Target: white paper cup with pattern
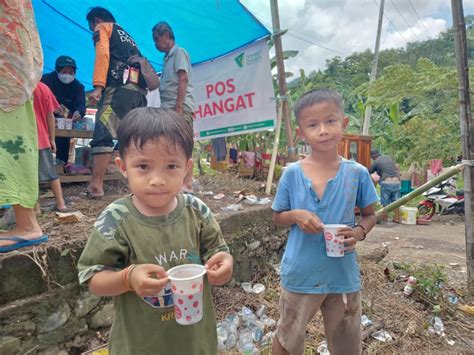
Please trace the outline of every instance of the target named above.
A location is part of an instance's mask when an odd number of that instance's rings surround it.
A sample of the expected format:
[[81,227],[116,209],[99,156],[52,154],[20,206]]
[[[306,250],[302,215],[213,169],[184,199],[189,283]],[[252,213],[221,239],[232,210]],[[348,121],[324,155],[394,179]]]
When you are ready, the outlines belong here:
[[177,322],[182,325],[191,325],[200,321],[203,316],[203,292],[204,282],[203,277],[206,272],[204,266],[197,264],[187,264],[173,267],[167,272],[173,294],[173,300],[175,312],[175,318]]
[[326,246],[326,250],[327,256],[332,257],[344,257],[344,236],[336,236],[337,230],[348,226],[341,224],[328,224],[324,226],[324,235]]

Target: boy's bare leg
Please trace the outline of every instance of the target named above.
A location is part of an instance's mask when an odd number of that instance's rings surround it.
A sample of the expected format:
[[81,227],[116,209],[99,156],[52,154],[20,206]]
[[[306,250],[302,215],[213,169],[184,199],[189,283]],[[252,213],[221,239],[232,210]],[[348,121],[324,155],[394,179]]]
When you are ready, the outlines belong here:
[[55,197],[56,205],[57,210],[64,210],[67,208],[65,202],[62,191],[61,184],[59,178],[58,179],[52,180],[49,183],[50,187],[53,192]]
[[276,335],[273,340],[272,349],[272,355],[291,355],[280,343]]
[[34,209],[35,214],[40,214],[41,212],[40,206],[39,202],[37,202]]
[[103,184],[104,179],[107,167],[109,163],[111,157],[111,153],[106,153],[104,154],[98,154],[93,156],[93,170],[91,180],[87,189],[93,197],[100,197],[104,195]]

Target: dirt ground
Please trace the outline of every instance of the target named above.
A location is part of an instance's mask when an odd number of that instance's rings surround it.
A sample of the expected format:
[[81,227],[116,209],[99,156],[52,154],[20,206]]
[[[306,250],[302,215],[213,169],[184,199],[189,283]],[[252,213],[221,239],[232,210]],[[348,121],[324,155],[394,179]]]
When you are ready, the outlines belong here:
[[[409,299],[403,296],[403,288],[407,275],[396,269],[396,264],[407,263],[419,266],[439,264],[443,266],[448,279],[442,286],[443,297],[454,293],[459,299],[458,303],[471,304],[473,300],[466,295],[466,265],[464,227],[463,220],[457,216],[436,216],[429,226],[416,226],[387,223],[377,225],[364,242],[357,245],[363,252],[386,246],[390,252],[380,264],[368,263],[362,265],[361,270],[364,288],[363,311],[375,324],[363,333],[365,353],[409,353],[421,351],[431,353],[474,353],[474,318],[458,311],[444,299],[440,301],[446,336],[442,337],[435,334],[428,334],[427,330],[432,314],[433,304],[416,296]],[[91,226],[104,207],[127,192],[126,184],[117,182],[106,184],[106,197],[99,200],[88,200],[83,194],[86,184],[73,184],[64,186],[65,195],[72,209],[81,211],[85,216],[83,220],[73,226],[60,224],[55,220],[53,212],[43,212],[39,218],[44,230],[50,237],[49,245],[65,248],[72,240],[87,239]],[[234,192],[251,193],[259,197],[264,197],[262,182],[237,178],[233,175],[220,173],[216,175],[200,177],[195,185],[196,194],[209,205],[215,213],[224,213],[221,208],[238,202],[239,194]],[[246,294],[239,286],[215,288],[213,292],[219,320],[245,306],[255,309],[261,304],[267,305],[269,316],[278,319],[278,276],[276,272],[268,275],[262,275],[254,282],[262,282],[266,287],[265,293],[260,295]],[[308,329],[308,345],[314,349],[323,338],[321,319],[316,318]],[[370,337],[370,332],[384,328],[393,336],[394,341],[388,343],[380,342]],[[43,191],[41,201],[43,211],[51,208],[53,201],[51,194]],[[219,192],[225,195],[222,199],[213,199]],[[89,349],[98,345],[97,340],[91,342]],[[255,208],[255,207],[242,204],[243,208]],[[212,196],[204,193],[210,191],[214,192]],[[455,341],[449,345],[448,341]]]

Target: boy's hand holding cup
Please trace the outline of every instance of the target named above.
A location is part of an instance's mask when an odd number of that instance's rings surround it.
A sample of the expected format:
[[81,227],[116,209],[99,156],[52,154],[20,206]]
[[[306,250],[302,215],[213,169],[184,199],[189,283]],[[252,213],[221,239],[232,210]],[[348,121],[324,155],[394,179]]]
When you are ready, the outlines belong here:
[[163,267],[153,264],[139,264],[131,270],[128,276],[129,280],[130,288],[141,297],[144,297],[158,294],[162,289],[169,281],[166,271]]
[[[356,229],[345,225],[339,224],[328,224],[324,226],[324,235],[326,243],[326,247],[327,255],[331,257],[343,257],[346,252],[353,251],[357,242],[361,240],[364,236],[364,232],[361,228]],[[361,235],[359,229],[362,233]]]

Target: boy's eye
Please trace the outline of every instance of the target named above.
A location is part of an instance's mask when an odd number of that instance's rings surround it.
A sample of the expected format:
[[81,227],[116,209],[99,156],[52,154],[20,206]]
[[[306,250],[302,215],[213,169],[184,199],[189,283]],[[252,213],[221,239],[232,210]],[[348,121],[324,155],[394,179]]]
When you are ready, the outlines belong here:
[[335,119],[330,119],[326,122],[331,125],[332,125],[336,123],[338,121]]
[[173,170],[178,168],[179,167],[175,164],[169,164],[168,167],[168,169]]
[[146,164],[139,164],[141,165],[137,165],[137,168],[140,170],[146,170],[148,169],[148,165]]

